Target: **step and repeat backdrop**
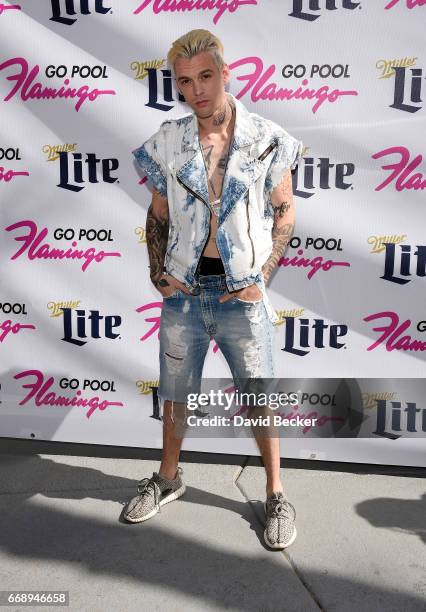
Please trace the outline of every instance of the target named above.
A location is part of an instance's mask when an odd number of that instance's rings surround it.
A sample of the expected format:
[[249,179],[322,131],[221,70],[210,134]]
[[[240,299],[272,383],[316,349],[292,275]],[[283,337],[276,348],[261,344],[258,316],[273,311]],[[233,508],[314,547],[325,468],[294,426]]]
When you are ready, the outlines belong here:
[[[296,216],[295,233],[268,286],[268,296],[280,319],[274,329],[276,376],[295,381],[298,402],[283,412],[320,417],[316,432],[310,427],[281,440],[281,456],[402,465],[426,465],[425,312],[426,255],[425,146],[426,122],[426,48],[424,29],[426,6],[423,0],[25,0],[0,3],[0,247],[1,269],[0,306],[0,436],[7,437],[158,448],[163,444],[158,405],[160,295],[150,283],[145,223],[151,197],[150,184],[135,163],[132,153],[166,120],[192,112],[177,91],[165,58],[173,41],[192,28],[207,28],[222,40],[231,73],[229,89],[249,110],[270,118],[304,143],[303,158],[293,173]],[[364,411],[357,423],[356,437],[321,436],[336,410],[336,389],[355,387]],[[259,454],[252,437],[188,437],[183,448],[191,450]],[[205,363],[204,377],[231,377],[227,363],[213,340]]]

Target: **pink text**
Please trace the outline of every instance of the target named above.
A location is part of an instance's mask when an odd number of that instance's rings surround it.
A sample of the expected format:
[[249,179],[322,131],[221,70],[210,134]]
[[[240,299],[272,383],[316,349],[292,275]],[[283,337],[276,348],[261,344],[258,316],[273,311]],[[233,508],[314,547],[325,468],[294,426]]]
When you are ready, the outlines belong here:
[[[7,232],[22,227],[28,228],[28,234],[17,236],[14,240],[23,242],[22,246],[11,258],[12,260],[16,259],[28,248],[28,259],[32,260],[37,259],[85,259],[82,268],[84,272],[92,261],[100,262],[106,257],[114,256],[121,257],[120,252],[106,252],[102,250],[97,253],[93,246],[84,250],[71,248],[63,249],[51,247],[49,243],[40,244],[48,233],[48,229],[44,228],[37,234],[38,231],[36,223],[30,220],[24,220],[13,224],[5,228]],[[76,247],[78,243],[73,241],[71,246]]]
[[[251,94],[251,101],[256,102],[259,100],[273,100],[310,99],[316,99],[317,101],[311,109],[314,114],[324,102],[334,103],[342,96],[349,95],[358,96],[357,92],[353,90],[349,90],[345,91],[337,89],[330,91],[328,86],[322,86],[318,88],[304,89],[301,86],[294,90],[286,88],[279,88],[277,84],[272,82],[266,85],[267,80],[275,73],[275,64],[272,64],[262,75],[263,69],[263,62],[259,57],[251,56],[236,61],[229,65],[230,70],[249,63],[253,66],[252,71],[243,75],[236,77],[238,81],[247,81],[247,85],[235,96],[239,99],[244,96],[249,89],[252,89]],[[302,84],[305,87],[308,83],[308,79],[303,79]]]
[[[153,5],[153,11],[156,15],[161,12],[182,12],[196,10],[206,11],[207,10],[217,10],[213,20],[215,25],[226,10],[232,13],[243,5],[257,5],[257,0],[175,0],[154,0]],[[150,4],[152,0],[145,0],[133,13],[138,14]]]
[[409,351],[422,351],[426,350],[426,341],[414,340],[408,335],[397,338],[410,326],[411,321],[407,319],[399,326],[399,317],[396,312],[388,311],[383,311],[367,316],[362,320],[369,321],[379,319],[386,317],[390,320],[389,324],[379,327],[373,328],[373,331],[384,331],[378,340],[367,348],[368,351],[372,350],[386,340],[386,351],[398,350]]
[[5,168],[1,166],[0,167],[0,181],[9,182],[16,176],[29,176],[29,172],[23,171],[21,172],[17,171],[9,170],[5,172]]
[[75,396],[71,398],[59,395],[54,392],[49,390],[54,382],[54,378],[50,377],[45,382],[42,372],[35,370],[27,370],[15,375],[14,378],[19,379],[29,376],[35,376],[35,383],[22,384],[23,388],[29,388],[30,392],[27,395],[19,404],[23,405],[33,398],[36,406],[41,406],[45,405],[54,406],[66,406],[77,407],[81,406],[85,407],[89,406],[86,416],[88,419],[96,409],[103,411],[110,405],[123,406],[123,402],[110,402],[106,400],[100,401],[98,395],[89,399],[85,399],[81,397],[82,392],[77,390]]
[[17,334],[20,330],[25,328],[32,329],[36,329],[35,325],[29,324],[25,324],[15,323],[13,324],[11,320],[5,320],[0,325],[0,342],[3,342],[4,338],[6,337],[8,333]]
[[[319,270],[327,271],[336,266],[343,266],[350,267],[350,263],[330,260],[324,260],[323,256],[318,256],[311,259],[307,258],[294,256],[295,257],[281,257],[278,263],[279,266],[288,267],[288,266],[295,267],[310,267],[312,268],[307,275],[309,281],[315,273]],[[299,249],[296,254],[303,255],[303,249]]]
[[400,160],[395,163],[382,166],[383,170],[392,170],[387,179],[375,188],[376,192],[382,189],[396,178],[395,187],[398,192],[407,189],[422,190],[426,188],[426,182],[420,172],[415,173],[410,176],[410,174],[422,161],[422,154],[417,155],[410,163],[410,155],[408,149],[402,146],[397,146],[385,149],[372,155],[372,159],[379,159],[384,156],[396,153],[400,155]]
[[44,87],[40,82],[33,83],[39,71],[39,66],[35,65],[30,72],[28,62],[23,58],[16,57],[8,60],[0,64],[0,71],[12,66],[19,68],[19,71],[5,78],[10,81],[16,81],[15,85],[4,100],[8,101],[20,90],[20,96],[23,101],[32,99],[79,98],[74,108],[78,112],[82,104],[87,100],[92,101],[96,100],[99,96],[104,94],[115,95],[115,90],[100,90],[96,88],[90,90],[88,86],[82,86],[77,89],[68,86],[70,82],[68,78],[64,80],[65,87],[61,87],[58,89],[50,87]]

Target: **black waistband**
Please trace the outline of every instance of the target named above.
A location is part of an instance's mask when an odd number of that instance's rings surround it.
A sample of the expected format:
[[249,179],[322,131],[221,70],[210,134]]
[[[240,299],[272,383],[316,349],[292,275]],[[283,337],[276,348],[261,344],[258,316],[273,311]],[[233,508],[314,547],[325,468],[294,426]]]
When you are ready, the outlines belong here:
[[221,258],[201,256],[198,268],[199,275],[212,275],[225,274],[225,272]]

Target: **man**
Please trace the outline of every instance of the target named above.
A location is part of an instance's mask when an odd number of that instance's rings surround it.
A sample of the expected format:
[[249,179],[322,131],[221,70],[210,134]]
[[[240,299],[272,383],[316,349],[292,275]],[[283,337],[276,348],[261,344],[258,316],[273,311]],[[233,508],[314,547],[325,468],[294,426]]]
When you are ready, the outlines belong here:
[[[177,434],[176,416],[183,416],[186,392],[199,390],[204,361],[211,339],[215,339],[233,374],[234,382],[254,378],[273,378],[273,332],[277,317],[268,300],[265,285],[292,236],[294,219],[291,169],[296,167],[302,153],[302,144],[275,123],[247,110],[224,86],[230,81],[230,70],[223,58],[223,44],[210,31],[197,29],[189,32],[174,42],[167,56],[178,89],[194,112],[181,118],[164,121],[154,135],[133,153],[155,188],[147,215],[146,230],[151,280],[163,297],[160,331],[160,383],[158,393],[163,419],[163,453],[159,472],[138,482],[138,495],[128,502],[123,515],[129,522],[142,522],[155,515],[162,506],[186,492],[178,462],[183,436]],[[265,541],[271,548],[286,548],[296,537],[295,508],[284,496],[280,475],[279,438],[254,433],[266,470],[266,512]]]

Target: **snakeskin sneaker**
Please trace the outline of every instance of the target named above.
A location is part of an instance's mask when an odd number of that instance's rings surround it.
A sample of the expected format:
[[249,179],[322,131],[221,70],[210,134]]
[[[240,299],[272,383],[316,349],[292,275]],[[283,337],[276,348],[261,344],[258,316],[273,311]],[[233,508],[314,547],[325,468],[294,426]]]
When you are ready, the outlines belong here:
[[139,481],[137,486],[138,494],[129,501],[124,511],[123,515],[126,520],[133,523],[141,522],[147,520],[155,515],[159,511],[161,506],[177,499],[185,493],[186,488],[182,480],[181,476],[183,472],[182,468],[178,467],[175,479],[168,479],[153,471],[152,478],[145,478]]
[[270,548],[279,549],[283,549],[291,545],[296,538],[297,533],[295,524],[296,512],[294,507],[284,496],[282,492],[276,492],[269,496],[264,504],[266,517],[266,523],[264,533],[264,539],[266,543]]

